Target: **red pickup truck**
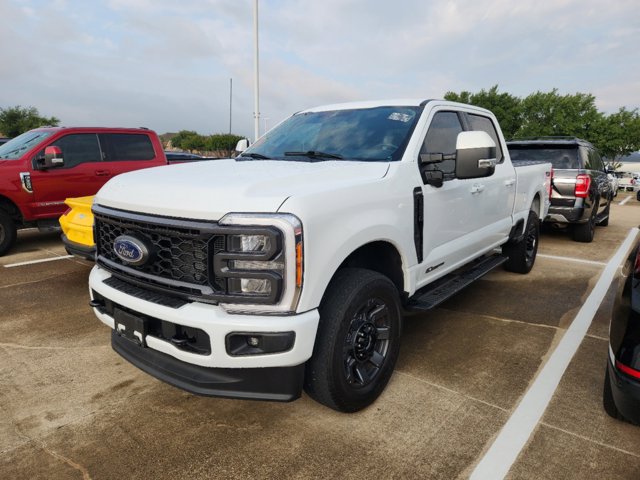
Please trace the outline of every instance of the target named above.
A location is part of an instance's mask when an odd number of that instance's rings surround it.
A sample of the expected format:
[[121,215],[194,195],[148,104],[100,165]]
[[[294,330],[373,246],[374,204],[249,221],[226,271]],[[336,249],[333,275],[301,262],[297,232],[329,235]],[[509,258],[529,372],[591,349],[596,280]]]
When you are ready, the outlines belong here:
[[0,256],[6,253],[16,240],[17,229],[29,227],[49,228],[58,226],[58,219],[67,208],[64,202],[66,198],[93,195],[110,179],[118,174],[144,168],[166,165],[167,161],[156,132],[146,129],[45,127],[29,131],[0,146]]

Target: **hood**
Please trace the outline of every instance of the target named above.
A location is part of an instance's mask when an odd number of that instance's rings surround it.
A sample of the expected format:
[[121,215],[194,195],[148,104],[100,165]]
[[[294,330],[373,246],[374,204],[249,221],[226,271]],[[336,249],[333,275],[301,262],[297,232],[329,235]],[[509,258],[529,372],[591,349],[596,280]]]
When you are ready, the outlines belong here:
[[309,162],[285,161],[238,161],[232,159],[163,166],[119,175],[105,184],[96,196],[96,203],[108,207],[143,213],[182,218],[217,220],[229,212],[276,213],[285,200],[291,196],[328,191],[346,186],[370,182],[384,177],[390,165],[385,162],[359,162],[337,161]]

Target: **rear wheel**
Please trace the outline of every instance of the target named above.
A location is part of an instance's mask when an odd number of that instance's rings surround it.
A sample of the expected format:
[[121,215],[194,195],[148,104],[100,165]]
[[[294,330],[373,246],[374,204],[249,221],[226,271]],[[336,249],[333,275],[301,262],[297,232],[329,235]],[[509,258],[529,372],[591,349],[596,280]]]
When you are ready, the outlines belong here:
[[595,231],[596,221],[596,215],[600,204],[596,203],[587,222],[586,223],[574,225],[573,230],[573,239],[578,242],[589,243],[593,241]]
[[15,242],[17,234],[16,227],[14,222],[8,214],[4,211],[0,209],[0,256],[1,256],[8,252]]
[[530,211],[528,217],[525,229],[524,237],[518,242],[511,242],[503,246],[503,253],[507,255],[508,259],[505,265],[505,269],[513,272],[526,274],[531,270],[535,262],[538,246],[540,228],[538,216],[534,211]]
[[610,380],[609,368],[608,364],[605,371],[605,376],[603,388],[603,406],[606,413],[612,418],[620,420],[625,420],[616,406],[613,396]]
[[346,412],[355,412],[368,406],[381,394],[391,376],[398,356],[400,343],[401,317],[398,292],[394,284],[386,277],[376,272],[357,268],[348,268],[339,271],[328,288],[320,307],[320,322],[312,358],[307,363],[305,377],[305,390],[315,400],[335,410]]

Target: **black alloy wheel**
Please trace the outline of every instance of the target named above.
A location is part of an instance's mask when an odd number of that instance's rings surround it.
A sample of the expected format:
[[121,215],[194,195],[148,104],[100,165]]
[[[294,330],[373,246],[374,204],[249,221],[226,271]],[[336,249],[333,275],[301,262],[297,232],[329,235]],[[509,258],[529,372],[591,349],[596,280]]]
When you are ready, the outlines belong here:
[[356,388],[367,386],[373,382],[379,373],[389,351],[389,341],[390,325],[389,308],[381,298],[370,299],[353,315],[345,339],[343,354],[345,377],[348,383]]
[[525,274],[530,272],[534,265],[537,254],[540,230],[540,224],[537,212],[530,210],[528,216],[523,238],[517,242],[510,242],[503,246],[503,252],[508,258],[504,265],[505,269],[512,272]]
[[369,406],[382,393],[393,372],[399,351],[402,318],[398,290],[391,280],[378,272],[360,268],[344,268],[337,272],[326,291],[320,306],[320,319],[313,354],[306,366],[305,377],[305,391],[315,400],[335,410],[343,412],[354,412]]

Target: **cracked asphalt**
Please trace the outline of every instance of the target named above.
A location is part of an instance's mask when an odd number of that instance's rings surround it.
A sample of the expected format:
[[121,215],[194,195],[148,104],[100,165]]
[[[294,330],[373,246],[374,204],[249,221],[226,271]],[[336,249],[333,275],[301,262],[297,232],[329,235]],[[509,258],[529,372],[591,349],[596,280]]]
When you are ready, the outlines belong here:
[[[92,264],[78,259],[64,259],[12,267],[8,265],[66,255],[57,234],[22,231],[16,249],[0,260],[0,449],[0,479],[243,478],[397,478],[466,479],[499,432],[586,299],[605,265],[631,228],[640,224],[640,203],[633,200],[622,206],[614,203],[609,227],[598,227],[593,244],[575,244],[566,232],[547,231],[542,235],[538,260],[532,272],[526,277],[497,270],[430,313],[406,316],[402,349],[396,371],[383,395],[370,408],[353,415],[338,414],[303,396],[299,401],[285,404],[197,397],[165,384],[139,371],[111,350],[109,330],[96,319],[88,305],[88,275]],[[640,479],[640,428],[608,418],[601,406],[612,289],[596,313],[592,324],[535,431],[508,474],[508,479]],[[591,261],[577,263],[566,258]]]

